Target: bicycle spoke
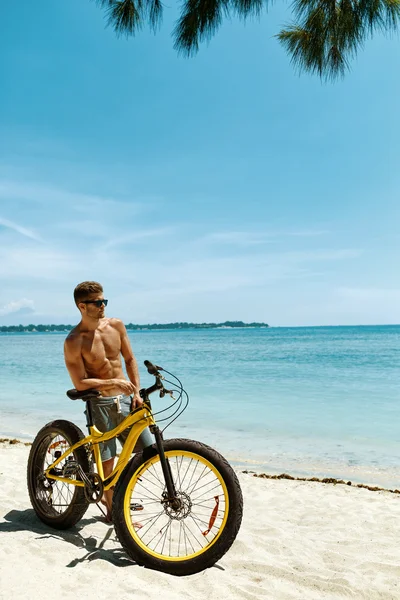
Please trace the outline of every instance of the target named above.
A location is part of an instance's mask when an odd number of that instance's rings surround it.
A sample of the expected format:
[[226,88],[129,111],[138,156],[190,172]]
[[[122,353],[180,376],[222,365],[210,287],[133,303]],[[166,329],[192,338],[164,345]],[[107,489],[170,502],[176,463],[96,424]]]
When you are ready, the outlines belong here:
[[[153,495],[149,496],[142,496],[155,501],[159,500],[159,499],[156,495]],[[138,482],[138,486],[139,485],[145,489],[145,491],[149,493],[150,494],[152,494],[152,491],[147,488],[140,483],[142,482]]]
[[191,512],[190,516],[196,523],[196,524],[200,523],[208,527],[209,520],[203,520],[201,519],[197,516],[192,513]]
[[[150,504],[160,504],[161,502],[160,498],[159,500],[151,500],[147,502],[146,501],[146,506]],[[141,497],[137,496],[137,500],[143,501],[141,500],[146,499],[148,498],[142,495],[140,496]],[[134,502],[135,498],[132,497],[131,505],[132,504],[138,504],[142,502]]]
[[[184,521],[182,521],[184,530],[185,533],[186,528],[190,533],[190,531],[187,527],[187,526]],[[190,541],[190,539],[187,535],[187,538],[193,551],[194,554],[195,550],[192,545]]]
[[[175,457],[176,467],[177,473],[177,477],[179,489],[182,489],[182,485],[180,477],[180,468],[178,464],[178,457]],[[182,455],[181,460],[181,466],[184,457]]]
[[[65,482],[54,480],[47,480],[44,474],[52,465],[56,460],[55,452],[63,453],[68,451],[70,444],[66,441],[65,437],[58,434],[50,434],[43,438],[41,445],[38,450],[36,461],[33,466],[33,478],[35,482],[32,492],[41,506],[40,510],[48,517],[55,518],[64,514],[69,508],[73,502],[76,492],[76,488],[69,485]],[[55,467],[55,472],[62,474],[62,470],[66,462],[65,458]]]
[[207,473],[197,480],[196,484],[191,488],[191,492],[189,493],[193,494],[196,491],[198,491],[203,488],[212,483],[212,481],[206,482],[201,485],[198,488],[197,485],[201,479],[203,479],[209,475],[211,476],[213,480],[217,480],[218,481],[215,476],[214,473],[210,472]]
[[[156,533],[151,539],[148,543],[149,547],[151,543],[159,534],[162,534],[162,530],[166,527],[168,527],[169,523],[169,521],[166,525],[162,526],[162,528],[158,531]],[[156,546],[157,546],[159,542],[157,542]]]
[[[192,504],[198,507],[205,508],[209,509],[210,508],[210,504],[203,504],[204,500],[200,503],[196,503],[192,502]],[[214,496],[209,499],[210,502],[214,502],[215,504],[215,498]],[[225,505],[225,503],[223,500],[223,504]],[[221,504],[221,501],[220,502]]]
[[195,498],[193,498],[193,502],[197,502],[196,501],[204,496],[204,494],[206,494],[219,487],[219,488],[221,487],[219,482],[217,482],[217,484],[212,488],[205,491],[204,493],[199,496]]
[[[149,531],[150,527],[149,525],[148,529],[142,532],[140,529],[140,533],[141,533],[140,537],[143,538],[145,534]],[[158,520],[164,513],[164,511],[161,511],[158,515],[154,522],[154,523],[158,521]]]
[[[191,513],[190,517],[193,521],[194,523],[197,527],[201,534],[202,535],[203,535],[203,531],[200,527],[199,523],[198,521],[200,520],[196,519]],[[202,521],[199,522],[207,524],[206,523]]]
[[[150,475],[156,479],[159,483],[163,485],[163,483],[159,477],[158,476],[156,472],[155,475],[152,471],[152,470],[154,467],[154,465],[153,464],[151,468],[147,470],[147,474]],[[143,479],[143,477],[140,478]]]
[[170,521],[167,525],[165,532],[163,545],[161,551],[161,555],[164,551],[164,548],[168,532],[168,531],[171,527],[172,521]]
[[145,499],[150,501],[147,503],[160,503],[160,498],[157,498],[157,496],[147,496],[143,494],[138,494],[137,497],[138,498],[141,500]]
[[196,462],[196,464],[190,479],[189,483],[187,487],[189,490],[189,488],[191,484],[192,479],[196,471],[199,464],[199,462]]
[[207,466],[204,466],[203,470],[199,477],[192,488],[191,487],[190,492],[188,489],[188,493],[191,494],[194,489],[195,489],[197,484],[204,475],[203,475],[207,469]]
[[[158,514],[160,516],[164,513],[162,512],[160,513],[155,513],[155,514],[149,517],[143,519],[143,518],[140,519],[140,523],[143,525],[149,522],[150,521],[154,520],[157,515]],[[146,531],[145,533],[147,533]]]
[[[182,480],[181,485],[183,486],[184,481],[189,470],[191,465],[192,465],[193,459],[191,458],[186,470],[185,474]],[[182,456],[182,460],[183,462],[183,458]]]

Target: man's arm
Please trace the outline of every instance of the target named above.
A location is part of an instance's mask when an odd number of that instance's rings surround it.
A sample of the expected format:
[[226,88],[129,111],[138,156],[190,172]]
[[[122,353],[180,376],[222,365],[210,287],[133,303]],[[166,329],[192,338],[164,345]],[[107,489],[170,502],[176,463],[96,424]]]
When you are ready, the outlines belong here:
[[116,387],[120,388],[122,392],[128,394],[132,393],[131,384],[126,381],[118,379],[107,379],[87,378],[85,368],[81,354],[80,341],[69,337],[65,340],[64,347],[64,354],[66,366],[72,381],[76,389],[80,391],[92,388],[101,391]]
[[140,377],[137,362],[132,350],[125,326],[122,321],[116,319],[116,324],[121,336],[121,353],[124,359],[128,377],[135,387],[134,399],[132,403],[133,408],[142,404],[143,402],[139,394],[140,386]]

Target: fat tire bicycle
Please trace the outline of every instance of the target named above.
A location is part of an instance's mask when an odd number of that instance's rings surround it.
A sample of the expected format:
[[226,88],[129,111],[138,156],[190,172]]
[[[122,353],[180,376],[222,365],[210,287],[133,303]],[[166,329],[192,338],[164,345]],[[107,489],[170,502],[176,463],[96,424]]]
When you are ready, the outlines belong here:
[[[188,439],[165,439],[154,418],[165,410],[153,413],[149,396],[158,390],[161,398],[168,394],[179,404],[173,415],[176,419],[187,406],[188,396],[178,378],[162,368],[145,361],[148,372],[156,378],[155,385],[139,391],[144,403],[134,410],[113,430],[103,433],[93,425],[91,405],[101,394],[96,390],[68,390],[69,399],[86,401],[86,412],[89,435],[85,437],[81,429],[71,422],[64,420],[51,421],[39,431],[32,445],[28,461],[27,474],[29,495],[33,507],[40,520],[53,528],[62,530],[74,526],[84,515],[90,504],[101,502],[103,492],[113,488],[112,519],[118,539],[130,558],[139,565],[179,576],[193,574],[212,566],[227,552],[235,540],[241,524],[243,508],[242,492],[235,472],[224,457],[206,444]],[[130,431],[110,477],[104,478],[99,444],[117,436],[129,427]],[[132,452],[141,434],[148,427],[155,439],[154,443],[132,456]],[[169,390],[164,388],[162,370],[179,382],[179,389]],[[182,397],[186,398],[186,404],[181,411]],[[177,399],[172,395],[176,391],[180,392]]]

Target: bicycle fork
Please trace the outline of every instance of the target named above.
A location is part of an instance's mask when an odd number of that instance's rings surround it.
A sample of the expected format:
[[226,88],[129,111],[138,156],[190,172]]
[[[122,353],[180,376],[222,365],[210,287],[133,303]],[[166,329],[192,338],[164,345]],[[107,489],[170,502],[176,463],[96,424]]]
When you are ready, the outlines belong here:
[[181,501],[178,497],[173,479],[171,468],[168,459],[166,458],[164,450],[162,433],[157,425],[150,426],[150,430],[155,437],[157,450],[159,455],[162,469],[166,485],[168,496],[165,500],[175,510],[179,510],[181,507]]

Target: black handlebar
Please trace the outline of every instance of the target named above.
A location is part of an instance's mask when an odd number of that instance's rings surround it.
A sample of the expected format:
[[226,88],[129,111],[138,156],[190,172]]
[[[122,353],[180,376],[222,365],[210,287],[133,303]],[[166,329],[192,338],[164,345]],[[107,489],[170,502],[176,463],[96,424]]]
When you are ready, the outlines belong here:
[[144,363],[147,368],[148,373],[155,376],[159,375],[158,371],[162,371],[163,370],[162,367],[153,365],[150,361],[146,360],[145,359]]
[[144,363],[147,368],[148,373],[155,376],[156,380],[155,384],[146,389],[140,389],[140,395],[143,400],[149,401],[149,395],[156,391],[160,391],[160,397],[164,397],[166,393],[172,395],[172,391],[166,389],[161,381],[164,377],[158,372],[163,370],[161,366],[154,365],[149,361],[145,359]]

